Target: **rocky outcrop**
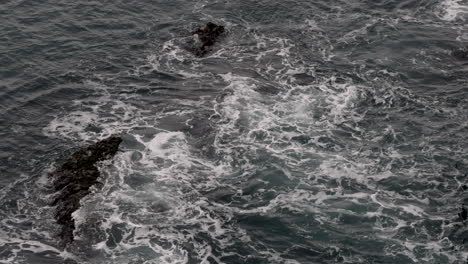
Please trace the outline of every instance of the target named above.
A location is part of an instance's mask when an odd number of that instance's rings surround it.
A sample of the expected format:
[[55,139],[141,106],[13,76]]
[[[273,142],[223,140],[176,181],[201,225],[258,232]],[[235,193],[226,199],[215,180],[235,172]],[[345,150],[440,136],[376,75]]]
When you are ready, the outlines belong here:
[[98,162],[111,158],[115,155],[122,140],[120,137],[112,136],[90,146],[83,148],[76,152],[59,167],[56,171],[52,173],[52,189],[56,193],[50,205],[56,206],[55,218],[57,222],[61,227],[60,236],[64,245],[70,244],[73,240],[73,232],[75,228],[74,220],[71,214],[79,208],[81,199],[90,193],[90,188],[99,183],[98,179],[100,175],[97,165]]
[[224,26],[220,25],[217,25],[211,22],[209,22],[203,27],[199,28],[196,30],[192,32],[192,34],[197,36],[199,43],[195,48],[194,46],[194,54],[200,57],[204,56],[209,50],[210,47],[213,46],[221,35],[225,31]]

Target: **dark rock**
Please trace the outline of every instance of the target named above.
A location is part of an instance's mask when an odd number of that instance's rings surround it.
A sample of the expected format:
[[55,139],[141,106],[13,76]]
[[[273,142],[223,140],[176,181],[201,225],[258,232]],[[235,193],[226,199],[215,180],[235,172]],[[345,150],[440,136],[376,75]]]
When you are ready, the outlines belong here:
[[456,50],[455,49],[452,53],[452,57],[453,56],[459,59],[468,59],[468,48],[466,47],[464,48],[460,48]]
[[209,22],[205,25],[205,26],[196,30],[192,32],[193,35],[197,35],[200,44],[197,48],[196,46],[194,51],[197,56],[203,56],[209,51],[209,47],[213,46],[219,37],[224,31],[224,26],[213,24],[215,23]]
[[88,194],[92,186],[99,184],[98,179],[100,174],[96,164],[101,161],[111,158],[115,155],[122,140],[120,137],[112,136],[90,146],[83,148],[76,152],[62,164],[62,166],[52,173],[53,183],[52,188],[56,194],[50,205],[56,206],[55,218],[57,222],[61,227],[59,235],[61,237],[63,245],[67,245],[73,241],[73,232],[75,228],[74,220],[71,214],[78,209],[80,200]]
[[458,215],[462,221],[466,221],[468,218],[468,212],[466,208],[462,207],[462,209],[460,213],[458,213]]

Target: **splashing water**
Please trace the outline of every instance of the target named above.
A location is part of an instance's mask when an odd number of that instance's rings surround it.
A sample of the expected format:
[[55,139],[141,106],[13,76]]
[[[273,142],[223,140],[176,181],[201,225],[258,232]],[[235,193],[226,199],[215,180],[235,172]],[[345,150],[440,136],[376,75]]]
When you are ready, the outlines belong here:
[[[59,57],[59,50],[42,50],[33,43],[24,43],[34,63],[47,61],[55,66],[45,75],[26,86],[9,79],[19,92],[32,94],[29,101],[12,92],[13,102],[7,102],[0,120],[5,126],[3,151],[12,157],[1,163],[2,168],[23,168],[0,183],[2,194],[0,198],[0,263],[62,263],[66,259],[82,263],[461,263],[468,259],[465,223],[457,214],[466,201],[467,131],[466,66],[450,56],[450,49],[460,45],[465,11],[464,1],[394,2],[258,2],[241,1],[230,3],[211,1],[129,4],[118,1],[105,8],[122,16],[122,21],[111,20],[96,2],[69,9],[73,16],[64,23],[59,11],[68,5],[58,5],[50,12],[59,18],[53,25],[67,41],[59,46],[72,58],[85,51],[87,56],[69,60]],[[59,249],[47,190],[48,174],[73,148],[113,135],[120,134],[124,140],[115,158],[100,165],[102,187],[95,187],[73,215],[76,225],[74,245],[65,250]],[[191,30],[209,20],[225,25],[227,33],[204,59],[190,53]],[[33,8],[8,2],[4,8],[15,6],[23,11]],[[29,23],[18,15],[8,23]],[[64,66],[77,72],[59,75]],[[68,39],[71,31],[84,40]],[[43,82],[54,88],[45,92]],[[37,28],[44,27],[38,14]],[[78,17],[87,16],[87,24]],[[17,75],[26,81],[28,75]]]

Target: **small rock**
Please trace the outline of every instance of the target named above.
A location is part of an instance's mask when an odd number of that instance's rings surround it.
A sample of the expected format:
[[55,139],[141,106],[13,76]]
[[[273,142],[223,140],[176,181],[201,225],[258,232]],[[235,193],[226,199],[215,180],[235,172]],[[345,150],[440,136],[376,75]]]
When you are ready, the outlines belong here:
[[224,26],[220,25],[217,25],[211,22],[208,22],[205,26],[196,30],[192,32],[193,35],[197,35],[199,41],[200,41],[201,45],[197,47],[195,47],[195,54],[200,57],[205,55],[209,50],[208,48],[215,44],[215,43],[221,34],[225,31]]
[[458,216],[463,220],[461,221],[466,221],[468,218],[468,210],[467,212],[466,208],[462,207],[462,209],[460,213],[458,213]]
[[453,56],[459,59],[468,59],[468,48],[466,47],[462,48],[460,48],[456,50],[455,49],[452,53],[452,57]]

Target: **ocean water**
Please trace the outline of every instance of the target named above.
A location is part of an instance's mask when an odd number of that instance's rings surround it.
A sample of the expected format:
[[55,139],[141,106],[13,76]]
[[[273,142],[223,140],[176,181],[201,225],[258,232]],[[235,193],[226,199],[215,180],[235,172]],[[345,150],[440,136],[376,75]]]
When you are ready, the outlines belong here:
[[[192,1],[108,1],[4,0],[0,2],[0,258],[0,263],[107,263],[144,264],[279,263],[468,263],[468,223],[458,215],[468,204],[468,59],[454,57],[452,52],[468,45],[468,2],[464,0],[342,1],[303,0],[237,1],[206,0]],[[50,172],[77,149],[114,134],[124,137],[118,155],[100,165],[102,188],[94,188],[73,215],[76,223],[75,242],[66,248],[60,248],[48,190]],[[190,51],[192,30],[210,21],[226,26],[226,33],[204,58],[195,57]]]

